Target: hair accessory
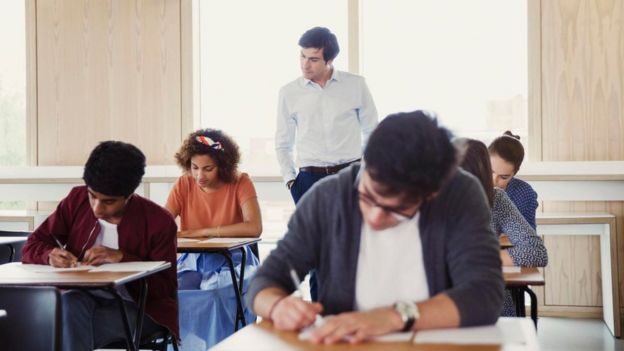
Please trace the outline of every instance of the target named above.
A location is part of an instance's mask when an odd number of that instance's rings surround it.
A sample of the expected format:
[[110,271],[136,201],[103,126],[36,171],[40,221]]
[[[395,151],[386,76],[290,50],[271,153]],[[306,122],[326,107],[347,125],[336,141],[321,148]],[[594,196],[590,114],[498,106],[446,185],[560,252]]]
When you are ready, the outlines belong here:
[[195,140],[200,143],[209,147],[215,150],[219,150],[224,151],[224,149],[221,143],[213,141],[212,139],[208,137],[203,135],[198,135],[200,136],[196,136]]

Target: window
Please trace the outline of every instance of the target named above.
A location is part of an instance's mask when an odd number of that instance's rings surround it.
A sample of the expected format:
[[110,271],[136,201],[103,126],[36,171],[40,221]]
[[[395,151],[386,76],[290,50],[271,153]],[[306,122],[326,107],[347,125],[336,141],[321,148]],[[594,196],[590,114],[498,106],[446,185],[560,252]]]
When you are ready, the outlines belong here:
[[487,143],[508,129],[521,136],[524,143],[528,140],[527,101],[527,11],[525,1],[471,0],[426,0],[412,1],[390,0],[385,1],[362,0],[361,73],[366,77],[381,117],[395,112],[424,109],[436,112],[442,124],[451,129],[455,135],[477,138]]
[[0,166],[14,166],[26,164],[26,48],[25,25],[25,2],[21,0],[0,1],[0,46],[3,53],[0,57]]
[[345,70],[348,62],[347,1],[324,0],[307,3],[289,0],[243,0],[221,1],[212,0],[199,2],[200,90],[200,122],[202,127],[218,128],[229,134],[239,143],[243,157],[240,167],[256,176],[268,175],[279,176],[279,168],[274,149],[274,136],[276,124],[277,101],[279,88],[300,76],[299,61],[300,48],[297,43],[300,37],[306,30],[316,26],[328,27],[338,38],[341,51],[334,63],[336,69]]

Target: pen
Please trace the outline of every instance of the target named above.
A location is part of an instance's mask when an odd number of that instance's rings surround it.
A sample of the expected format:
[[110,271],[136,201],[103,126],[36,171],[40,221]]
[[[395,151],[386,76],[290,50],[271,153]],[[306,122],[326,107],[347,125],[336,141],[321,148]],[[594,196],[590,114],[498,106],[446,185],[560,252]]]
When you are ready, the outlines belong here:
[[301,296],[302,299],[304,296],[303,290],[301,286],[301,281],[300,281],[296,272],[294,269],[295,268],[290,267],[289,271],[291,279],[294,284],[296,289],[298,289],[298,291]]
[[63,250],[67,249],[66,248],[66,243],[65,245],[61,244],[61,243],[57,237],[53,234],[51,233],[50,235],[52,236],[56,243],[58,247],[62,249]]

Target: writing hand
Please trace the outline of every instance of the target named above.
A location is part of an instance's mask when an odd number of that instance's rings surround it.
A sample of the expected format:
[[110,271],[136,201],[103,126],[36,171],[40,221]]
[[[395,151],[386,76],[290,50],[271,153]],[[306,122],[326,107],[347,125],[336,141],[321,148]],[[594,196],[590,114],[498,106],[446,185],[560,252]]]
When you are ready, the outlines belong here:
[[75,267],[78,261],[76,257],[70,252],[66,250],[59,248],[54,248],[49,254],[49,258],[48,262],[51,266],[61,268]]
[[116,263],[121,261],[123,257],[123,252],[103,246],[95,246],[86,251],[83,259],[82,263],[88,265],[93,265],[97,266],[106,263]]
[[298,297],[292,296],[288,296],[277,302],[272,311],[270,318],[273,322],[276,328],[282,330],[299,330],[312,324],[315,320],[317,315],[322,312],[323,308],[320,303],[313,303],[307,302]]
[[347,340],[352,343],[357,343],[374,336],[387,334],[393,332],[399,331],[404,325],[399,316],[392,308],[381,308],[364,312],[355,312],[343,313],[329,318],[325,318],[323,324],[311,332],[311,342],[330,344],[344,340]]

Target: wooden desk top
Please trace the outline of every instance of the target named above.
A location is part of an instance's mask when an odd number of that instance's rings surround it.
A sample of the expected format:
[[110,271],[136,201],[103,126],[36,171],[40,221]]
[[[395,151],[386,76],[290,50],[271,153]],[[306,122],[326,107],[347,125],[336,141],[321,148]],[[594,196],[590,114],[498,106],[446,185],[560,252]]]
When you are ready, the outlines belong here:
[[521,272],[509,273],[503,273],[506,287],[517,287],[524,286],[528,285],[541,286],[545,285],[543,274],[539,272],[538,268],[532,267],[522,267]]
[[7,237],[0,237],[0,245],[17,243],[26,241],[28,237],[22,236],[23,237],[17,236],[9,236]]
[[217,351],[271,351],[275,350],[310,351],[324,350],[331,351],[351,351],[355,350],[362,351],[385,351],[389,350],[398,351],[495,351],[502,350],[502,347],[498,345],[481,345],[417,344],[410,342],[369,342],[356,345],[352,345],[347,343],[340,343],[332,345],[320,345],[314,344],[308,341],[302,341],[298,339],[298,334],[294,332],[287,332],[275,330],[270,322],[264,321],[257,324],[253,324],[246,327],[229,337],[210,350]]
[[500,237],[499,235],[499,240],[501,249],[505,249],[508,248],[513,247],[513,246],[507,235],[501,235]]
[[[180,238],[178,241],[177,252],[182,253],[202,253],[217,252],[227,250],[232,250],[236,249],[261,241],[261,238],[232,238],[231,242],[225,241],[229,238],[218,238],[219,242],[204,242],[200,241],[194,242],[185,242],[187,241],[180,242]],[[206,239],[198,239],[202,241]]]
[[29,285],[67,287],[88,287],[92,288],[105,287],[114,287],[128,283],[169,268],[171,264],[167,262],[154,269],[148,271],[132,272],[96,272],[82,271],[60,272],[33,272],[20,268],[20,264],[10,264],[0,265],[0,286],[5,285]]

